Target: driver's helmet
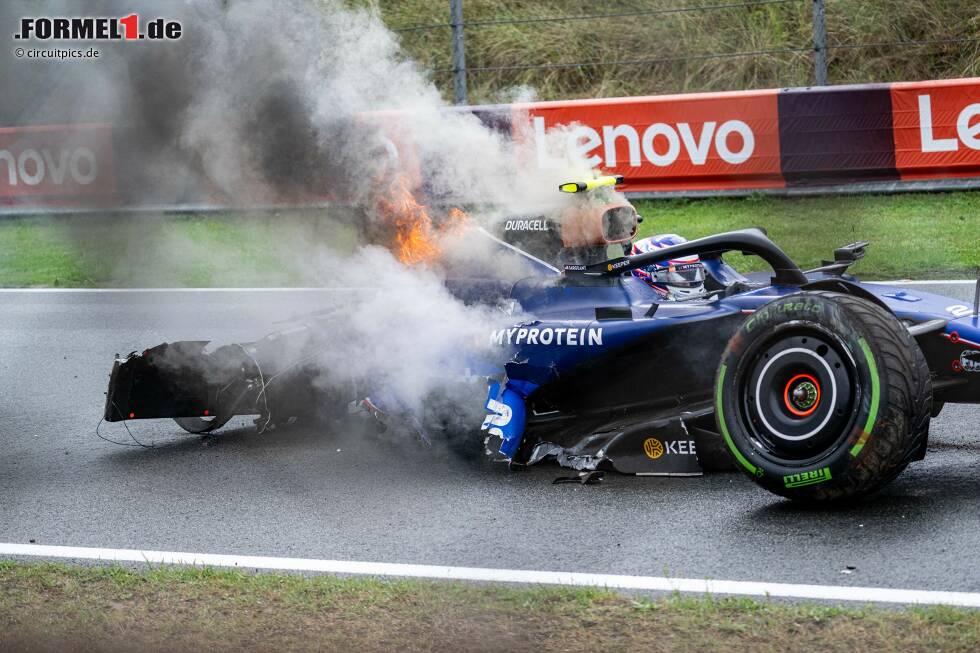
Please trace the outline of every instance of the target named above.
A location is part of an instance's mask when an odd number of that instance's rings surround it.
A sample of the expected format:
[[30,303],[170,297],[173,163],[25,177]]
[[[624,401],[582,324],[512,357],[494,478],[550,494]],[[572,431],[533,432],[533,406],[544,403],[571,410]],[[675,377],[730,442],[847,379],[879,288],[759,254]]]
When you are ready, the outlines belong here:
[[[634,276],[644,281],[665,299],[678,300],[697,298],[705,295],[705,269],[697,254],[689,256],[655,263],[632,271]],[[687,242],[686,238],[673,234],[664,234],[639,240],[633,243],[630,253],[632,255],[650,252]]]

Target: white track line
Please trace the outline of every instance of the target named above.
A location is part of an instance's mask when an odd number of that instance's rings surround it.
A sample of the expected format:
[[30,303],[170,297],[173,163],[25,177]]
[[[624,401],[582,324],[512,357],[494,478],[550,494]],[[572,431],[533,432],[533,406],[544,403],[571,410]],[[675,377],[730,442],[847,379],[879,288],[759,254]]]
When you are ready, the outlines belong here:
[[36,557],[121,562],[314,572],[337,574],[549,585],[600,587],[613,589],[704,594],[739,595],[818,600],[980,607],[980,593],[900,589],[719,580],[709,580],[588,573],[520,570],[329,560],[115,549],[0,543],[0,556]]

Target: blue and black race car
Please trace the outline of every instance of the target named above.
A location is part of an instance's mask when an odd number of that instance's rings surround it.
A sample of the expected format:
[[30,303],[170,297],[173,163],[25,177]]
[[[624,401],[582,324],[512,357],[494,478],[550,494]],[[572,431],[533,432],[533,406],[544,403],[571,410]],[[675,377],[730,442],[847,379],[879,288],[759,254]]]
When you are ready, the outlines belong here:
[[[825,502],[858,497],[876,491],[925,454],[930,420],[948,403],[980,403],[980,327],[976,309],[949,298],[895,286],[861,282],[846,271],[865,254],[866,242],[844,246],[819,268],[804,271],[759,229],[745,229],[630,254],[639,218],[628,202],[593,202],[574,219],[507,220],[512,229],[482,233],[490,245],[527,261],[529,274],[515,283],[485,278],[448,278],[447,288],[467,301],[508,302],[520,308],[521,322],[490,334],[499,356],[485,376],[489,392],[483,429],[493,452],[519,467],[552,458],[585,474],[605,470],[634,474],[692,474],[735,466],[769,491],[792,499]],[[328,346],[331,330],[313,315],[293,328],[256,341],[206,350],[207,341],[167,343],[115,360],[104,413],[107,421],[171,417],[189,432],[202,433],[217,429],[235,415],[258,415],[257,425],[269,426],[317,409],[344,413],[363,390],[353,378],[346,397],[314,385],[317,347]],[[703,268],[703,292],[689,298],[669,298],[638,271],[662,270],[695,257]],[[759,257],[772,270],[744,276],[724,261],[730,251]],[[594,194],[620,180],[563,185],[563,190]],[[377,415],[382,409],[362,401],[360,406]],[[622,247],[623,255],[608,257],[613,247]]]

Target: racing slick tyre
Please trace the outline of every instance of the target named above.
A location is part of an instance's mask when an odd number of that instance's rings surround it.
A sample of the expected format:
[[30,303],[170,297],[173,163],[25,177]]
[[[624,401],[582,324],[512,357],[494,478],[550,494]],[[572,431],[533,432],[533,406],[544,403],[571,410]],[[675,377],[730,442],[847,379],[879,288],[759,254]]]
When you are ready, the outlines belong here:
[[715,389],[716,420],[720,431],[738,466],[761,486],[783,497],[810,502],[840,501],[861,496],[877,490],[897,476],[925,447],[933,395],[928,366],[920,349],[901,322],[889,310],[862,298],[827,292],[804,292],[775,300],[753,313],[730,339],[717,373]]

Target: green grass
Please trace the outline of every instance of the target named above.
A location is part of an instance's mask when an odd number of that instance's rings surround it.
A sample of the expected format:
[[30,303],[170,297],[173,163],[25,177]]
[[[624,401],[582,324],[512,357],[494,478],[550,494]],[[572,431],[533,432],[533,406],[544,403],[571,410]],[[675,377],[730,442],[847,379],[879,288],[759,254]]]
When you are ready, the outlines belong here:
[[[802,86],[813,84],[811,0],[797,0],[748,6],[743,3],[708,0],[616,0],[600,3],[583,0],[539,0],[533,3],[510,0],[464,0],[464,22],[577,16],[700,6],[743,5],[711,10],[604,19],[470,26],[465,30],[466,62],[469,68],[576,62],[662,60],[656,63],[551,68],[471,71],[468,78],[471,103],[506,101],[520,95],[519,87],[532,88],[541,100]],[[828,45],[980,38],[978,6],[974,0],[915,1],[911,0],[826,0]],[[961,42],[910,46],[882,45],[871,47],[829,49],[829,83],[833,84],[980,76],[980,42]],[[383,19],[391,28],[448,23],[448,3],[428,0],[356,0],[355,4],[378,6]],[[399,37],[407,54],[427,70],[452,69],[449,28],[400,32]],[[436,72],[432,77],[448,100],[452,97],[452,73]],[[707,58],[697,55],[764,51],[768,53],[745,57]],[[801,47],[799,52],[773,52]]]
[[27,286],[40,285],[77,287],[93,283],[76,248],[66,246],[62,237],[63,228],[57,221],[46,219],[10,219],[0,222],[0,286]]
[[[872,241],[866,258],[850,269],[861,278],[876,279],[914,278],[918,279],[974,277],[980,258],[980,193],[961,192],[944,194],[917,194],[790,198],[759,196],[742,199],[716,199],[637,202],[637,209],[645,218],[639,235],[673,232],[691,238],[752,226],[764,227],[772,239],[803,267],[815,267],[823,259],[831,259],[834,248],[860,240]],[[740,260],[740,256],[728,256],[741,269],[761,269],[759,259]]]
[[[325,252],[349,251],[354,243],[354,230],[336,215],[300,211],[265,214],[228,214],[201,216],[32,217],[0,220],[0,286],[15,287],[169,287],[329,285],[331,277],[322,263]],[[804,267],[815,266],[838,246],[862,239],[873,241],[866,258],[851,270],[866,279],[973,277],[980,260],[980,193],[962,193],[790,198],[759,196],[739,199],[665,200],[636,202],[644,219],[640,235],[675,232],[689,238],[753,226],[766,227],[771,237]],[[742,270],[760,269],[760,260],[731,255],[727,258]]]
[[672,597],[656,599],[629,596],[595,589],[519,588],[498,585],[248,573],[207,569],[156,568],[137,571],[116,567],[73,567],[62,565],[0,562],[0,650],[293,650],[529,651],[608,650],[683,651],[726,650],[778,651],[795,650],[846,651],[974,651],[980,644],[980,611],[942,607],[903,610],[758,601],[749,599]]
[[352,249],[353,230],[337,219],[324,219],[320,212],[298,211],[276,213],[167,216],[117,214],[104,216],[48,216],[0,219],[0,287],[182,287],[326,285],[315,264],[318,256],[330,251]]

